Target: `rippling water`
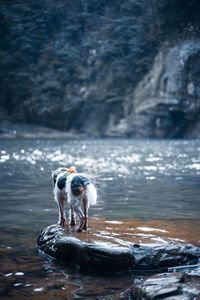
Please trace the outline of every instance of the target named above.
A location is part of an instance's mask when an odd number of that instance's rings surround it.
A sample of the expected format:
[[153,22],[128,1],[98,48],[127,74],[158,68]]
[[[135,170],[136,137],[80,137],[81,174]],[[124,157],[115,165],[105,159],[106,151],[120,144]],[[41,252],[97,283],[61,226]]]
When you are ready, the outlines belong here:
[[[38,299],[50,299],[50,295],[54,295],[55,299],[65,299],[66,296],[70,299],[100,299],[128,299],[123,295],[133,279],[131,274],[124,274],[123,279],[116,275],[106,276],[82,274],[73,266],[64,268],[51,261],[46,260],[38,256],[35,246],[37,236],[44,227],[57,222],[57,207],[52,195],[51,171],[59,166],[75,165],[80,172],[85,172],[93,178],[98,190],[98,204],[90,209],[91,216],[108,220],[137,220],[140,224],[144,225],[153,220],[161,220],[166,224],[174,221],[179,228],[191,228],[199,222],[200,206],[199,202],[200,186],[199,182],[200,174],[200,141],[196,140],[172,141],[163,141],[99,140],[65,140],[22,140],[0,140],[0,199],[1,203],[0,218],[1,281],[0,290],[5,299],[12,297],[22,299],[29,295],[29,298],[37,296]],[[192,234],[192,242],[199,243],[198,230]],[[191,234],[186,229],[184,239],[190,239]]]

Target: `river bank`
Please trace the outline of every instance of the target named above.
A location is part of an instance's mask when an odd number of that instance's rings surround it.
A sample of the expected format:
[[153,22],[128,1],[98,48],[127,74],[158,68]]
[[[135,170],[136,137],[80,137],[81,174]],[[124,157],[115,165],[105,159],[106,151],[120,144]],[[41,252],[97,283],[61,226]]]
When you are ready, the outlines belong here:
[[39,138],[43,139],[70,138],[74,138],[74,139],[87,137],[83,134],[79,134],[75,133],[72,131],[64,131],[53,129],[48,127],[31,124],[21,123],[14,123],[5,121],[0,123],[0,138],[8,138],[13,139],[18,138],[22,138],[39,139]]

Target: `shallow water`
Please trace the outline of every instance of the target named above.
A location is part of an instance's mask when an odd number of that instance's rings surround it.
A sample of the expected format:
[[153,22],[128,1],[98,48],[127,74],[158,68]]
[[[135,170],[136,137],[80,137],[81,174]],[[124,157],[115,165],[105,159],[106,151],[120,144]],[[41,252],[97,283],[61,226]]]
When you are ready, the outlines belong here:
[[140,241],[150,242],[166,236],[183,240],[199,245],[200,222],[199,217],[200,208],[199,199],[200,186],[199,182],[200,174],[200,141],[196,140],[172,141],[135,141],[115,139],[111,140],[65,140],[31,140],[27,139],[15,140],[2,140],[0,142],[0,199],[1,203],[0,218],[0,250],[1,254],[0,269],[1,274],[0,287],[1,299],[22,299],[26,298],[53,299],[128,299],[129,289],[134,281],[134,274],[111,274],[81,273],[76,266],[61,266],[57,263],[39,255],[35,246],[38,234],[47,226],[57,222],[57,207],[52,194],[51,171],[59,166],[75,165],[80,172],[85,172],[93,178],[98,190],[98,202],[96,206],[90,208],[91,224],[96,224],[100,235],[109,230],[112,236],[118,235],[117,224],[121,224],[121,231],[132,239],[131,234]]

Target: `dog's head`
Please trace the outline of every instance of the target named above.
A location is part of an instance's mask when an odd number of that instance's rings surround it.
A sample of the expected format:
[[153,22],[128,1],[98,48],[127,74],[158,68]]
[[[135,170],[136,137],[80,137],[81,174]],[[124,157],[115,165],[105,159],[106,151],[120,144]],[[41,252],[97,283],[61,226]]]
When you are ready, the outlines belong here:
[[53,172],[52,173],[53,185],[55,186],[56,181],[59,174],[62,173],[75,173],[77,172],[75,167],[73,166],[69,167],[61,167],[57,169]]

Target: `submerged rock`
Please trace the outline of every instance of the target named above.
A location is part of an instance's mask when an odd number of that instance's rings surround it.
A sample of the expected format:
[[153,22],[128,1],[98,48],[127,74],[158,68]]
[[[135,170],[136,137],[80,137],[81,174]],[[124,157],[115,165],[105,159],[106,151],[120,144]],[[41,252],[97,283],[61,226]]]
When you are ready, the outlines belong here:
[[138,300],[144,299],[151,300],[155,299],[178,300],[184,300],[199,299],[200,293],[200,279],[193,277],[188,277],[184,272],[179,272],[177,273],[165,273],[154,275],[146,279],[142,279],[141,282],[134,285],[132,295],[133,299]]
[[66,227],[65,229],[58,225],[52,225],[43,230],[39,236],[37,242],[38,248],[46,254],[64,263],[73,263],[77,264],[83,269],[93,269],[105,271],[134,270],[157,270],[161,268],[165,268],[183,265],[196,261],[200,256],[200,248],[192,245],[180,242],[176,242],[170,239],[162,239],[158,242],[143,244],[145,243],[138,243],[134,238],[126,240],[119,233],[111,235],[107,231],[102,231],[99,233],[90,229],[86,232],[78,233],[73,229]]

